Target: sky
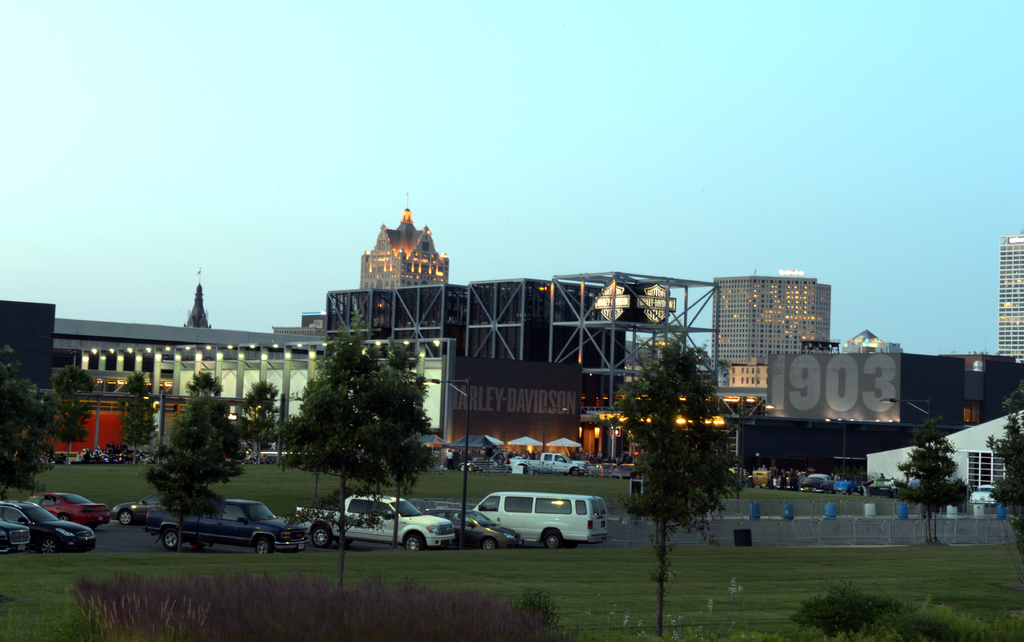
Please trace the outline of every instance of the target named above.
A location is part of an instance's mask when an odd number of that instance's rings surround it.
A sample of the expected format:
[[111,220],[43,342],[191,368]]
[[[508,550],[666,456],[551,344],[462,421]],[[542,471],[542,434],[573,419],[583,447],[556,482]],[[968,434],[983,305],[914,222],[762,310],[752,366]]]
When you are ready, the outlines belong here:
[[298,325],[302,313],[324,310],[327,291],[358,288],[360,255],[372,248],[382,223],[395,228],[408,201],[416,227],[430,226],[437,249],[450,257],[450,283],[616,271],[701,281],[795,269],[832,286],[831,339],[844,343],[865,329],[920,355],[996,350],[999,236],[1024,231],[1024,2],[675,2],[615,3],[64,2],[0,0],[0,299],[53,303],[60,318],[182,326],[190,312],[200,269],[209,320],[214,328],[269,332],[274,325]]

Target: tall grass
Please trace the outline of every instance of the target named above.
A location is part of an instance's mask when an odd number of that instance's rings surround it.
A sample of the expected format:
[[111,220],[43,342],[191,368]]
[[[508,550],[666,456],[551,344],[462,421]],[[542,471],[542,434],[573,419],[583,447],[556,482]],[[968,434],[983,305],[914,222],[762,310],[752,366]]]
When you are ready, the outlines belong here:
[[296,641],[357,640],[361,642],[387,642],[395,640],[416,640],[422,642],[481,641],[509,642],[561,640],[562,635],[545,626],[545,614],[532,609],[516,610],[509,601],[470,591],[444,592],[416,583],[386,584],[379,576],[342,590],[324,577],[298,575],[283,577],[240,573],[203,576],[188,574],[158,578],[119,574],[105,580],[80,579],[77,584],[78,598],[87,617],[107,640],[147,640],[173,642],[197,642],[234,640],[283,642]]

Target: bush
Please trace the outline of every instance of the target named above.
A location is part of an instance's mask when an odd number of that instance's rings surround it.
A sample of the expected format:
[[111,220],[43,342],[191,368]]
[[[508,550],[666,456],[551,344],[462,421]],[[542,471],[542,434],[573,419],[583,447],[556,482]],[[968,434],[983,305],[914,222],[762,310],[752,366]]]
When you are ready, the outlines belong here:
[[543,624],[546,628],[553,629],[558,627],[561,619],[556,605],[550,593],[540,589],[528,588],[518,597],[513,599],[512,606],[520,615],[525,615],[531,611],[543,617]]
[[830,637],[842,632],[851,633],[858,633],[872,626],[882,618],[902,613],[906,610],[900,602],[888,596],[873,595],[854,588],[847,579],[836,583],[828,583],[825,596],[818,595],[801,603],[801,608],[790,618],[802,628],[817,628]]

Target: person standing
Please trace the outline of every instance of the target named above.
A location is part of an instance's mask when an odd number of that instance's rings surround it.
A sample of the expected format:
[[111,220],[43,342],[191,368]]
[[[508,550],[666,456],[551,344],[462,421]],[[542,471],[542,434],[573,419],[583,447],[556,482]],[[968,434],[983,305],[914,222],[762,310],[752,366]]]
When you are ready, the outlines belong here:
[[448,470],[453,470],[453,462],[454,454],[452,449],[448,449],[446,456],[446,466]]

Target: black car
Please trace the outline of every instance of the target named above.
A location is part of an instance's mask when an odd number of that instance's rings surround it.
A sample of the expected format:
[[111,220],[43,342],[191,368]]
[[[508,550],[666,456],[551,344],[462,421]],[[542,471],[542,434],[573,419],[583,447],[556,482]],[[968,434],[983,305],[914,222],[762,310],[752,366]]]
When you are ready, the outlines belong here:
[[0,502],[0,520],[29,527],[30,535],[30,546],[38,553],[55,553],[67,551],[85,552],[94,549],[96,545],[96,536],[91,528],[73,522],[63,521],[37,505],[25,502]]
[[140,522],[144,524],[147,520],[148,513],[151,508],[160,508],[160,496],[154,493],[136,502],[128,502],[116,505],[110,512],[122,525],[129,525],[135,522]]
[[0,554],[7,554],[27,551],[30,540],[30,531],[26,526],[14,523],[4,521],[0,521]]
[[[507,548],[522,546],[524,541],[521,535],[515,531],[495,524],[489,518],[475,510],[466,510],[466,525],[467,533],[465,546],[477,546],[484,549]],[[427,509],[424,514],[445,518],[451,521],[455,530],[455,545],[460,541],[461,533],[461,509]]]

